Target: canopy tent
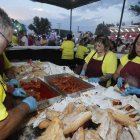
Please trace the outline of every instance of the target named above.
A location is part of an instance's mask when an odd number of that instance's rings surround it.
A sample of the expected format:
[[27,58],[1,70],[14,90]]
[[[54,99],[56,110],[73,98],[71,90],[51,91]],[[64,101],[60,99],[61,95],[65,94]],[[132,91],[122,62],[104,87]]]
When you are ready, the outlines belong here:
[[70,10],[68,9],[73,9],[84,5],[89,4],[100,0],[33,0],[31,1],[37,2],[46,3],[60,7],[64,8]]
[[36,2],[45,3],[53,5],[64,8],[68,10],[70,9],[70,31],[71,33],[72,21],[72,9],[82,6],[88,4],[99,1],[101,0],[30,0]]

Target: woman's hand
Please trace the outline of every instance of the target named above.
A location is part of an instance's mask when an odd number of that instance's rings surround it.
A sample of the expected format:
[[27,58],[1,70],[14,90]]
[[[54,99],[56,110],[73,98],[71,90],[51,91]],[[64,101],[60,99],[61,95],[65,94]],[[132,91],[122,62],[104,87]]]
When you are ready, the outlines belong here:
[[25,103],[29,106],[30,110],[30,112],[37,110],[37,106],[38,106],[36,99],[33,97],[31,96],[26,98],[22,101]]
[[125,91],[120,95],[125,96],[126,96],[130,94],[135,94],[140,95],[140,89],[139,89],[135,87],[129,86],[129,87],[125,89]]
[[80,76],[85,76],[85,70],[82,70],[80,74]]
[[100,79],[101,78],[96,77],[98,78],[90,78],[89,77],[88,82],[96,83],[99,83]]
[[18,87],[20,86],[20,82],[16,79],[11,79],[9,82],[10,85],[14,87],[16,87],[14,86]]
[[21,88],[15,88],[14,92],[13,90],[13,95],[15,96],[22,97],[26,97],[26,92]]
[[123,81],[124,81],[122,77],[119,77],[117,81],[117,85],[120,89],[123,85]]

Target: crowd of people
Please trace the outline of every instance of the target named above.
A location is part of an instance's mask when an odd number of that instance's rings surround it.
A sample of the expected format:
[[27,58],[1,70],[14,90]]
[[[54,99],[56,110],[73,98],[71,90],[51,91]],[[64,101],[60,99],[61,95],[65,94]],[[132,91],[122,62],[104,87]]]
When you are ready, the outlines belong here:
[[[83,65],[85,56],[93,50],[96,50],[96,43],[98,38],[102,38],[106,35],[100,34],[94,37],[92,36],[94,35],[89,32],[84,33],[86,34],[80,34],[79,38],[76,40],[71,34],[71,38],[69,39],[68,40],[68,36],[70,36],[70,34],[68,34],[67,38],[63,41],[61,45],[61,49],[59,49],[63,52],[62,54],[62,55],[66,55],[64,59],[63,57],[60,59],[64,60],[62,62],[62,64],[70,66],[71,69],[74,69],[75,66],[74,65],[78,66],[78,67],[76,71],[78,71],[75,73],[79,74],[79,70],[81,70],[81,65]],[[131,52],[133,47],[133,43],[123,43],[123,41],[119,38],[114,41],[110,39],[110,38],[106,36],[107,40],[108,38],[108,51],[110,51],[114,53],[120,53],[127,54]],[[76,48],[76,53],[74,57],[74,52],[75,50],[73,48],[75,47]],[[69,55],[65,53],[67,53],[72,54],[72,56],[66,56]],[[70,58],[65,58],[67,57],[72,57]],[[74,42],[74,44],[72,43],[69,42]],[[63,51],[62,50],[63,47]],[[71,44],[73,45],[70,45]],[[64,47],[65,46],[67,47]]]
[[[56,37],[58,36],[55,35],[51,36],[48,36],[45,34],[38,36],[36,36],[32,34],[28,34],[28,35],[24,32],[23,31],[19,31],[19,33],[14,32],[12,38],[12,42],[13,46],[61,46],[62,42],[68,39],[66,37],[62,39]],[[87,47],[90,50],[94,49],[95,37],[91,32],[86,32],[84,33],[80,33],[78,37],[76,37],[73,35],[72,34],[72,39],[75,45],[75,47],[78,46],[81,41],[82,38],[83,42],[83,45]],[[128,53],[132,50],[132,46],[134,44],[130,42],[122,42],[124,41],[120,38],[115,39],[117,40],[111,40],[110,38],[110,50],[114,52],[124,53]]]
[[[114,40],[111,39],[109,35],[108,37],[110,41],[110,50],[114,52],[123,53],[129,53],[131,51],[133,43],[132,42],[124,41],[123,39],[119,38],[117,38]],[[79,42],[82,38],[84,41],[84,45],[91,50],[92,48],[93,50],[96,36],[92,36],[94,35],[89,32],[87,32],[85,33],[80,35],[78,41],[77,40],[76,44],[79,44]]]
[[[136,89],[136,94],[140,94],[140,85],[139,87],[140,81],[139,73],[140,63],[140,34],[139,34],[133,43],[131,47],[131,49],[128,54],[124,55],[120,60],[120,64],[118,64],[118,61],[116,56],[114,52],[110,49],[111,47],[111,42],[109,38],[107,36],[103,35],[98,35],[94,40],[93,46],[92,50],[88,50],[86,45],[85,44],[84,39],[81,39],[79,44],[77,47],[75,58],[78,59],[77,63],[80,67],[80,71],[76,73],[82,75],[80,76],[85,76],[87,77],[89,82],[99,83],[101,85],[105,87],[107,87],[111,85],[111,80],[114,76],[114,81],[115,79],[119,87],[121,87],[124,81],[130,85],[122,95],[125,95],[130,93],[134,93],[133,89]],[[67,37],[67,40],[64,41],[61,46],[62,55],[61,59],[62,61],[62,65],[67,65],[72,68],[71,66],[73,62],[74,58],[74,52],[73,47],[74,49],[74,44],[72,39],[72,35],[69,34]],[[134,69],[136,70],[134,74]],[[82,69],[81,71],[81,67],[83,67]]]
[[55,37],[54,36],[48,39],[46,35],[44,34],[40,36],[35,36],[32,34],[28,34],[28,35],[24,32],[22,31],[17,32],[19,33],[14,32],[12,36],[12,45],[15,46],[55,46],[60,44],[57,42],[57,38]]
[[[80,72],[80,76],[86,76],[89,82],[99,83],[101,85],[105,87],[110,86],[112,77],[117,82],[118,87],[122,87],[124,82],[128,83],[129,85],[122,94],[124,96],[132,94],[140,95],[140,75],[139,71],[140,67],[140,33],[137,37],[133,43],[131,51],[120,59],[120,65],[117,64],[117,59],[115,54],[111,49],[111,41],[107,36],[103,35],[99,35],[94,39],[89,40],[86,38],[81,38],[77,47],[77,51],[74,57],[74,50],[75,44],[73,41],[72,35],[68,33],[66,41],[64,40],[60,48],[62,52],[62,57],[61,57],[63,65],[71,65],[72,60],[76,57],[78,65],[82,66]],[[37,102],[35,98],[31,96],[32,97],[26,97],[26,92],[21,88],[19,88],[20,82],[16,79],[14,74],[12,72],[13,67],[10,63],[6,57],[4,51],[5,53],[6,48],[10,46],[13,37],[13,33],[12,24],[10,19],[3,9],[0,8],[0,67],[0,131],[0,139],[5,139],[17,129],[25,116],[33,111],[37,110]],[[19,33],[20,42],[19,40],[20,45],[27,45],[27,37],[23,33]],[[41,43],[43,45],[47,45],[46,37],[43,35]],[[15,99],[11,105],[13,97],[19,97],[21,102],[16,103]],[[3,79],[3,74],[7,75],[7,83]],[[16,40],[16,38],[13,39]]]

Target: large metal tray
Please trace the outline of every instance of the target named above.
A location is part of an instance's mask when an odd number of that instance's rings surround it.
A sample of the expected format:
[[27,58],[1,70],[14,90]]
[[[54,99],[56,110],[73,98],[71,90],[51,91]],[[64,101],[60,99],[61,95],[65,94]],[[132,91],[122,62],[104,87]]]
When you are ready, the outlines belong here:
[[32,87],[30,88],[31,87],[28,88],[29,90],[32,89],[37,92],[40,92],[40,99],[36,102],[38,102],[38,109],[42,109],[47,107],[53,104],[58,101],[61,101],[62,97],[62,95],[61,95],[57,92],[53,91],[48,85],[49,84],[47,84],[43,81],[37,78],[38,79],[35,79],[21,80],[28,83],[29,82],[32,80],[34,81],[38,81],[40,83],[40,87],[38,88],[34,87],[33,89]]
[[[63,74],[59,74],[47,76],[44,77],[45,83],[48,84],[49,87],[53,90],[59,94],[63,95],[64,96],[74,96],[74,98],[77,94],[77,96],[81,93],[95,88],[94,85],[92,85],[84,81],[83,80],[72,75],[67,73]],[[82,85],[84,85],[88,87],[84,89],[76,92],[72,92],[69,94],[63,91],[58,87],[51,82],[50,83],[51,79],[54,79],[58,77],[70,77],[74,78],[75,81],[77,81]]]

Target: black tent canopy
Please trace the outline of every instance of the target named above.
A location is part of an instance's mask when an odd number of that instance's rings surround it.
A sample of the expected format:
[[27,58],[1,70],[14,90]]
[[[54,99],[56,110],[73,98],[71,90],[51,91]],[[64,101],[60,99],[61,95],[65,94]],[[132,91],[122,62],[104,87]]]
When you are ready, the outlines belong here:
[[100,0],[31,0],[35,2],[46,3],[60,7],[67,9],[73,9],[84,5],[89,4]]
[[30,0],[36,2],[45,3],[53,5],[64,8],[68,10],[70,9],[70,32],[71,34],[72,20],[72,9],[82,6],[88,4],[99,1],[101,0]]

